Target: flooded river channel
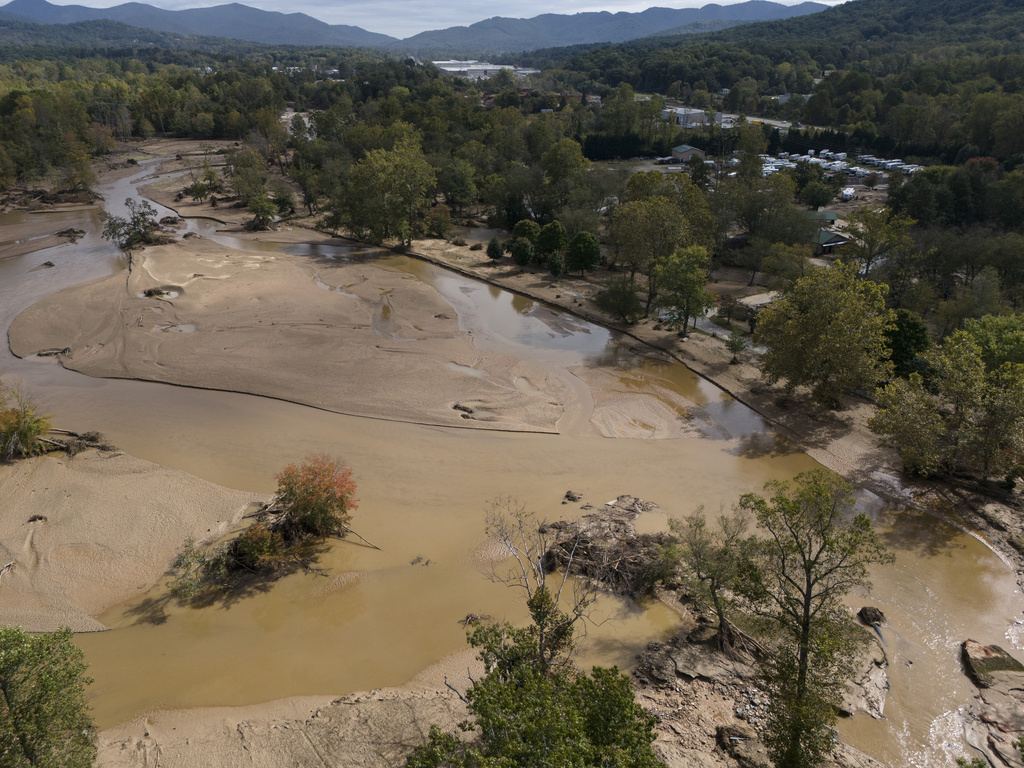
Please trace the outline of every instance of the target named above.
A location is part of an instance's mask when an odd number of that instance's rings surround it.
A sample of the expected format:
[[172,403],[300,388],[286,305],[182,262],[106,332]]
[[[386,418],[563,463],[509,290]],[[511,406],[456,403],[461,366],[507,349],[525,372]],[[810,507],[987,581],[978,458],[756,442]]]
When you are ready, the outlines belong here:
[[[159,587],[98,617],[111,631],[77,636],[96,682],[91,690],[95,718],[102,728],[154,708],[247,704],[291,695],[335,694],[404,683],[426,666],[466,647],[461,619],[471,612],[522,622],[526,615],[516,592],[483,576],[488,555],[483,516],[491,499],[511,494],[540,516],[551,519],[578,511],[559,502],[568,488],[596,506],[627,492],[660,505],[637,523],[651,531],[701,505],[712,512],[731,506],[741,494],[817,465],[772,432],[760,417],[680,365],[662,361],[605,329],[506,292],[404,257],[336,246],[291,246],[235,241],[207,222],[189,222],[189,228],[229,248],[270,249],[320,259],[373,259],[383,267],[432,286],[451,306],[476,345],[535,363],[565,380],[580,407],[554,434],[511,433],[437,427],[347,416],[262,397],[135,381],[94,379],[62,368],[54,358],[16,358],[0,347],[0,370],[5,380],[20,380],[62,428],[100,431],[126,452],[236,489],[272,493],[276,471],[312,451],[342,456],[354,470],[360,502],[353,525],[382,552],[346,540],[331,547],[320,563],[327,575],[294,574],[262,592],[197,608],[180,608]],[[1014,630],[1022,605],[1012,572],[975,537],[920,513],[896,512],[864,500],[898,561],[873,573],[874,588],[850,602],[880,606],[891,622],[883,629],[892,684],[884,721],[859,716],[840,727],[847,740],[894,766],[952,765],[942,746],[957,739],[956,708],[968,700],[972,689],[958,667],[957,644],[967,637],[1020,649]],[[96,213],[56,214],[54,230],[74,226],[90,233],[76,244],[0,260],[0,324],[5,330],[20,311],[55,291],[107,276],[123,267],[118,252],[99,238]],[[705,438],[613,439],[581,435],[593,405],[578,370],[605,368],[625,389],[674,393],[697,405],[687,414]],[[660,604],[641,608],[605,598],[598,611],[613,620],[591,630],[582,662],[630,666],[638,649],[673,632],[677,617]],[[115,210],[152,166],[101,191]]]

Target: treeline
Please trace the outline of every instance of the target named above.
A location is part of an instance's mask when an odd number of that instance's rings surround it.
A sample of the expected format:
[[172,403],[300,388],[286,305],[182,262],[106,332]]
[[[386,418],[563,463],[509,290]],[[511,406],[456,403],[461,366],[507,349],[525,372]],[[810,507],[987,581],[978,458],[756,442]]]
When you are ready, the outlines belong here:
[[[550,78],[591,93],[602,93],[625,82],[637,90],[662,94],[700,108],[707,107],[832,127],[850,137],[852,147],[894,155],[941,158],[950,163],[962,146],[976,145],[981,153],[1004,161],[1024,152],[1020,132],[1013,129],[1022,118],[1024,81],[1024,10],[1009,0],[921,2],[917,0],[857,0],[807,17],[740,27],[697,38],[650,38],[623,44],[535,52],[525,58],[532,65],[544,68]],[[787,100],[777,98],[784,94],[795,94]]]

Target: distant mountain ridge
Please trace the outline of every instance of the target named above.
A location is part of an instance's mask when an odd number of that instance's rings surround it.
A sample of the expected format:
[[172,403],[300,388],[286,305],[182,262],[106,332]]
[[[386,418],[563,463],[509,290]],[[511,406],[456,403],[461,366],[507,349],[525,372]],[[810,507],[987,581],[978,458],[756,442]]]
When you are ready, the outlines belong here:
[[13,0],[0,8],[0,18],[47,24],[70,24],[84,21],[111,20],[145,29],[187,35],[218,35],[229,38],[275,45],[323,45],[380,48],[411,52],[428,50],[514,52],[584,43],[619,42],[674,31],[719,28],[758,21],[786,19],[825,10],[827,6],[813,1],[789,7],[769,0],[751,0],[733,5],[708,4],[701,8],[674,9],[654,7],[638,13],[593,12],[573,14],[546,14],[528,19],[495,17],[467,26],[424,32],[402,40],[353,26],[329,24],[302,13],[283,13],[266,11],[235,3],[204,8],[169,11],[134,1],[108,8],[93,8],[77,5],[59,6],[44,0]]
[[708,4],[702,7],[677,9],[653,7],[641,12],[588,12],[573,14],[545,14],[528,19],[494,17],[466,26],[424,32],[402,40],[401,44],[413,48],[460,47],[511,52],[598,42],[618,43],[677,30],[704,21],[719,22],[723,27],[760,21],[788,19],[825,10],[828,6],[814,2],[805,2],[791,7],[767,0],[749,0],[733,5]]
[[93,8],[77,5],[60,6],[41,0],[14,0],[0,8],[0,13],[22,21],[63,24],[105,19],[116,21],[136,27],[171,33],[219,36],[256,42],[281,45],[334,45],[346,47],[386,47],[398,39],[347,25],[331,25],[302,13],[287,14],[257,9],[237,3],[204,8],[169,11],[141,3],[132,2],[107,8]]

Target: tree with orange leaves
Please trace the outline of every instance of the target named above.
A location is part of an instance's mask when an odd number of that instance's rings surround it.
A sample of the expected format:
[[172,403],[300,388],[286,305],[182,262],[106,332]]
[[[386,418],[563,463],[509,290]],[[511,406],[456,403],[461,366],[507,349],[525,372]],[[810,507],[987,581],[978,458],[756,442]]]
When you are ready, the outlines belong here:
[[232,540],[213,547],[198,547],[193,539],[187,539],[172,566],[175,576],[169,584],[172,595],[182,600],[192,600],[238,584],[237,577],[249,574],[275,574],[279,576],[302,564],[306,564],[317,548],[309,544],[315,540],[352,533],[372,547],[380,549],[349,528],[348,523],[357,502],[353,495],[356,488],[351,469],[339,459],[322,454],[309,454],[301,464],[290,464],[276,476],[278,487],[275,500],[261,510],[254,523]]
[[300,465],[290,464],[276,476],[278,483],[276,506],[282,511],[276,527],[288,541],[311,537],[343,536],[349,529],[347,524],[351,518],[350,512],[356,509],[357,501],[353,496],[356,488],[351,469],[338,459],[322,454],[310,454]]

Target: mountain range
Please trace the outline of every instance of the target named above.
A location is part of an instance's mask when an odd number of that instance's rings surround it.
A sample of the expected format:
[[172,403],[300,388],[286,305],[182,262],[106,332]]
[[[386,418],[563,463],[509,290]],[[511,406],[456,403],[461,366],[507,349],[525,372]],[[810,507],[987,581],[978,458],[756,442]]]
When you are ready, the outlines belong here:
[[754,0],[726,6],[712,3],[701,8],[650,8],[642,12],[593,12],[573,14],[546,14],[528,19],[495,17],[466,26],[424,32],[402,40],[353,26],[328,24],[306,14],[266,11],[235,3],[203,8],[169,11],[133,1],[108,8],[94,8],[78,5],[59,6],[43,0],[13,0],[0,8],[0,19],[47,24],[70,24],[87,21],[110,20],[145,29],[187,35],[208,35],[214,30],[223,37],[275,45],[321,45],[391,49],[412,52],[425,50],[511,52],[586,43],[621,42],[658,34],[711,30],[758,21],[783,19],[815,13],[828,7],[811,1],[790,7],[767,0]]

